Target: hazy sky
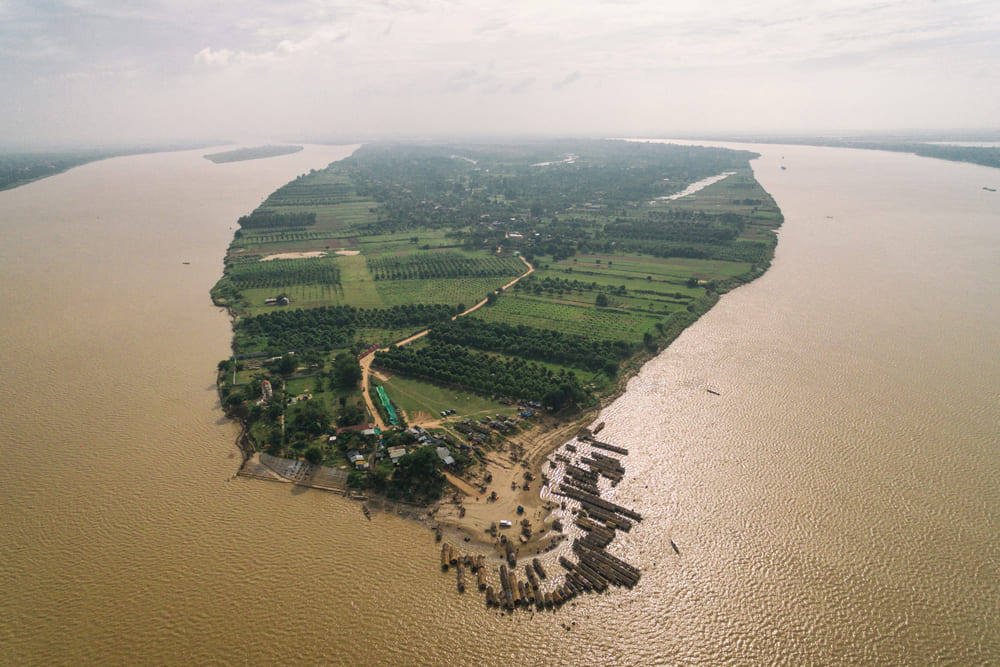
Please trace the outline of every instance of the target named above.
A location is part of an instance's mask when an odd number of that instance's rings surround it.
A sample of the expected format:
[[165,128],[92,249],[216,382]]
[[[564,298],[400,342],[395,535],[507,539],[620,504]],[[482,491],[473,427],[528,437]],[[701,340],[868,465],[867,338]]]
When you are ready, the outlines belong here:
[[995,0],[753,0],[467,0],[280,0],[0,0],[0,144],[155,140],[182,138],[282,139],[455,133],[647,135],[731,131],[788,131],[911,128],[997,128],[1000,124],[1000,7]]

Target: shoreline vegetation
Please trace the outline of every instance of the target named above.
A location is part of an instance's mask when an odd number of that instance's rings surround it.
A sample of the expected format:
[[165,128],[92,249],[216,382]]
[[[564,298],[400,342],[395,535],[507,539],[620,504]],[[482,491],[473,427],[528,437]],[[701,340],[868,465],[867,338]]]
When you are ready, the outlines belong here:
[[203,155],[205,159],[217,164],[268,158],[295,153],[304,150],[302,145],[266,145],[265,146],[249,147]]
[[0,191],[19,187],[52,176],[57,175],[75,167],[109,158],[163,152],[170,152],[203,148],[205,143],[162,146],[145,146],[126,148],[58,150],[26,152],[0,152]]
[[[812,146],[910,153],[919,156],[955,162],[962,162],[996,168],[1000,168],[1000,145],[970,145],[978,142],[958,140],[952,144],[939,139],[899,138],[855,137],[824,138],[818,137],[725,137],[710,139],[714,141],[753,144],[776,144]],[[979,142],[985,144],[998,143],[995,135],[991,135],[991,140]]]
[[[233,355],[218,364],[218,389],[224,410],[243,425],[238,443],[245,457],[240,475],[323,488],[366,499],[365,510],[385,508],[425,523],[450,544],[468,543],[471,554],[505,558],[548,552],[569,536],[557,511],[583,497],[581,516],[602,517],[601,525],[585,524],[592,540],[580,550],[614,536],[614,514],[602,514],[598,477],[620,480],[624,465],[590,449],[598,411],[622,393],[629,378],[717,302],[720,295],[761,275],[770,265],[783,216],[752,175],[750,151],[633,142],[578,140],[511,144],[367,144],[345,160],[295,178],[242,218],[226,255],[224,275],[212,290],[213,301],[233,315]],[[586,550],[594,568],[628,567]],[[684,197],[670,198],[702,180],[705,187]],[[568,574],[562,594],[575,591]]]

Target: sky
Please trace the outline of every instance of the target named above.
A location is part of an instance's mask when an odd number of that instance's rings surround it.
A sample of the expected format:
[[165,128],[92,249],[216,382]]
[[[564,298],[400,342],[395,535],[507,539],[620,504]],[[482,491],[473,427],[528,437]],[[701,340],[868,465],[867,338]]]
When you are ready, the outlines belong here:
[[117,144],[179,140],[290,141],[455,135],[684,136],[736,133],[853,133],[867,131],[1000,128],[1000,12],[995,0],[711,0],[240,0],[0,0],[0,146]]

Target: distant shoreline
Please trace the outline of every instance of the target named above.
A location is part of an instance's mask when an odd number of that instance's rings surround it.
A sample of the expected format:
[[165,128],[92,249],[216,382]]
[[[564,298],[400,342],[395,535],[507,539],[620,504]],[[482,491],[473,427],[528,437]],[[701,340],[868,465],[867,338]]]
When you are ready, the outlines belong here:
[[300,145],[267,145],[265,146],[249,147],[203,155],[204,158],[216,164],[262,159],[295,153],[305,149]]

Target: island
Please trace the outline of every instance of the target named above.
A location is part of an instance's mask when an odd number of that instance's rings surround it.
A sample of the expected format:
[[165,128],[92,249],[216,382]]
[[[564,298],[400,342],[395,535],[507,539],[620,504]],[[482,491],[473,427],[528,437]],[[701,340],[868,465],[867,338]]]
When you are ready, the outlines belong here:
[[217,164],[268,158],[295,153],[304,150],[302,145],[265,145],[254,147],[248,147],[204,155],[205,159]]
[[[771,264],[782,215],[749,168],[755,153],[717,148],[606,140],[568,140],[513,143],[365,144],[349,158],[295,178],[241,219],[211,298],[233,316],[232,356],[218,363],[218,388],[224,410],[243,425],[239,443],[245,455],[240,475],[327,489],[363,499],[365,516],[385,506],[428,525],[442,542],[442,570],[455,566],[461,591],[466,572],[475,573],[488,603],[501,606],[558,604],[588,587],[635,584],[639,573],[602,550],[619,530],[627,530],[642,517],[602,497],[627,474],[626,449],[599,440],[596,412],[622,392],[628,378],[716,303],[720,295],[761,275]],[[577,508],[573,524],[588,535],[573,542],[577,563],[558,556],[567,573],[551,591],[538,588],[546,565],[534,560],[520,582],[512,572],[517,558],[555,550],[570,528],[554,512],[568,504]],[[496,591],[482,575],[487,557],[503,562]]]

